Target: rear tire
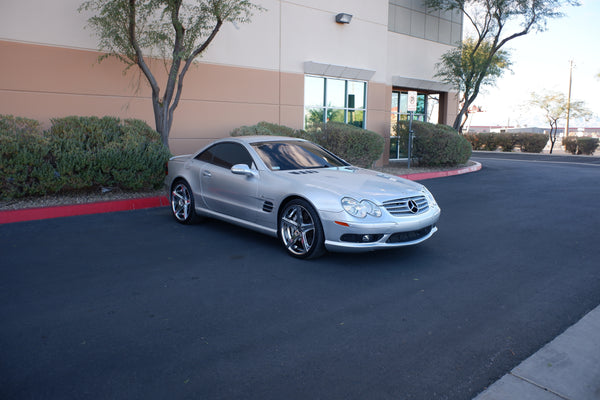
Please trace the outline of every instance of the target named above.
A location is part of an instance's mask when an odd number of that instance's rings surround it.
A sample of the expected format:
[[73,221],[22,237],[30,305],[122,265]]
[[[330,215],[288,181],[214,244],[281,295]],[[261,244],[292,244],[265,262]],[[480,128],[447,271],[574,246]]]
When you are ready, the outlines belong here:
[[182,180],[174,182],[170,195],[171,209],[174,217],[179,223],[186,224],[191,224],[198,221],[198,217],[195,211],[195,205],[193,193],[188,183]]
[[302,199],[294,199],[284,205],[278,221],[278,235],[285,249],[291,256],[302,259],[317,258],[325,253],[324,238],[324,233],[320,219],[315,209],[306,201]]

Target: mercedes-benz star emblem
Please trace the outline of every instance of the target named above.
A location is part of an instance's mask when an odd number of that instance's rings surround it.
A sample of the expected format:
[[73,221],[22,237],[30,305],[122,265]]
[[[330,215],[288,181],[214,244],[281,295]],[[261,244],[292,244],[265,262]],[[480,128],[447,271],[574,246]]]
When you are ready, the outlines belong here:
[[419,209],[418,206],[413,200],[409,200],[407,205],[410,211],[410,212],[414,214],[418,212]]

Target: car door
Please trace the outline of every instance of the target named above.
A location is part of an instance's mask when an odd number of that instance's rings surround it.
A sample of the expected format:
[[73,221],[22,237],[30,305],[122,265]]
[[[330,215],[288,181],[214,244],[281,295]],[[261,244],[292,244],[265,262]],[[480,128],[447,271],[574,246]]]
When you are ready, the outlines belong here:
[[209,209],[218,213],[249,221],[255,221],[257,212],[261,209],[261,203],[258,198],[259,177],[235,174],[231,170],[232,165],[243,164],[254,169],[254,161],[242,144],[231,142],[221,142],[209,148],[198,157],[204,162],[199,172],[199,178],[201,185],[201,196]]

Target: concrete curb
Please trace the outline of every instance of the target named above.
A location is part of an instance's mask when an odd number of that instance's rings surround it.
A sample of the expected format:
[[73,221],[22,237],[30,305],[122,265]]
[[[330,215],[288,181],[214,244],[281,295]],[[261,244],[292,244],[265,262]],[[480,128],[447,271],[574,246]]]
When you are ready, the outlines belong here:
[[[150,208],[160,207],[169,205],[169,199],[165,196],[159,196],[155,197],[131,199],[61,206],[47,207],[0,211],[0,224],[38,220],[72,216],[104,213],[111,212],[136,210]],[[401,177],[412,180],[421,180],[459,175],[478,171],[482,168],[481,164],[476,162],[473,166],[447,171],[420,173],[401,175]]]
[[482,169],[482,164],[477,162],[472,161],[475,165],[454,170],[443,171],[422,173],[408,174],[404,175],[400,175],[400,177],[412,180],[423,180],[435,178],[455,176],[478,171]]

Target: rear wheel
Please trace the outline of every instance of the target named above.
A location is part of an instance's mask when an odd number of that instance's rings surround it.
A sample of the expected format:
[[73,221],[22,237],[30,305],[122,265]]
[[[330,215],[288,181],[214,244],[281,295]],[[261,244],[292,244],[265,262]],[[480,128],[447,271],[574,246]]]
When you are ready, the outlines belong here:
[[321,255],[325,252],[324,241],[324,235],[319,216],[312,206],[307,201],[300,199],[294,199],[285,205],[280,215],[278,225],[278,235],[288,253],[294,257],[304,259],[315,258]]
[[181,180],[176,182],[175,182],[172,188],[170,196],[171,208],[174,216],[177,221],[183,224],[189,224],[194,222],[198,219],[195,210],[195,205],[192,191],[187,182]]

